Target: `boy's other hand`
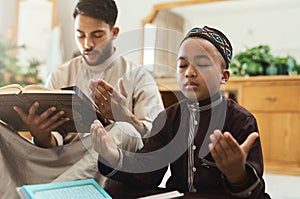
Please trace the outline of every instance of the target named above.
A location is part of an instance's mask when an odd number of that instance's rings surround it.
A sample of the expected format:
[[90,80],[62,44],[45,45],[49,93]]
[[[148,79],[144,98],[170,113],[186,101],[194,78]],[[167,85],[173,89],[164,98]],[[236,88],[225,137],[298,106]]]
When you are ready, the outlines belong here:
[[213,134],[210,137],[211,142],[209,146],[212,156],[214,159],[216,164],[219,169],[227,178],[231,183],[236,184],[242,183],[247,177],[246,170],[246,159],[252,145],[259,136],[257,132],[251,133],[244,142],[241,146],[232,136],[229,132],[224,132],[224,134],[219,130],[215,130]]
[[91,135],[92,143],[94,150],[112,166],[112,167],[116,167],[118,163],[120,157],[119,153],[118,148],[114,141],[103,126],[99,120],[95,120],[93,124],[91,126]]

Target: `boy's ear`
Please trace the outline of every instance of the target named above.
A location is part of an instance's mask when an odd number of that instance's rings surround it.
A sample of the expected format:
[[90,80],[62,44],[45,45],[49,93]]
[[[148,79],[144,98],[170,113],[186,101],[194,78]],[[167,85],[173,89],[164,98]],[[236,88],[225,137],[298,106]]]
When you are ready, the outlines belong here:
[[228,69],[224,69],[222,75],[221,82],[219,83],[224,84],[226,84],[229,79],[230,75],[230,71]]

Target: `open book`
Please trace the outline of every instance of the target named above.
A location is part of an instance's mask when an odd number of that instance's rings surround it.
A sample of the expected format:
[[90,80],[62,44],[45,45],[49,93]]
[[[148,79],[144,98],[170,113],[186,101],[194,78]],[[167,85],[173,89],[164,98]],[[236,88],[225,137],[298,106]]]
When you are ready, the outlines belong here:
[[95,119],[100,119],[104,123],[105,123],[98,112],[95,104],[76,87],[71,87],[61,90],[55,90],[44,87],[40,85],[30,85],[23,87],[17,84],[12,84],[0,88],[0,119],[17,131],[28,131],[27,125],[23,122],[17,113],[13,110],[13,106],[18,106],[22,108],[24,112],[28,112],[29,109],[35,101],[38,101],[40,105],[38,109],[38,114],[42,113],[49,108],[53,106],[59,111],[63,110],[66,114],[62,117],[69,117],[71,120],[56,129],[56,130],[62,133],[73,132],[90,132],[90,126]]
[[16,189],[21,199],[55,199],[64,198],[81,199],[85,198],[94,199],[111,199],[111,197],[95,180],[91,179],[81,180],[65,182],[61,182],[46,184],[24,185]]
[[70,93],[70,94],[74,93],[74,91],[70,86],[70,90],[65,90],[67,89],[61,90],[55,90],[48,88],[45,87],[41,85],[35,84],[28,85],[24,87],[18,84],[9,84],[11,85],[7,85],[0,88],[0,94],[12,94],[31,93],[54,93],[58,94],[60,93],[65,94]]

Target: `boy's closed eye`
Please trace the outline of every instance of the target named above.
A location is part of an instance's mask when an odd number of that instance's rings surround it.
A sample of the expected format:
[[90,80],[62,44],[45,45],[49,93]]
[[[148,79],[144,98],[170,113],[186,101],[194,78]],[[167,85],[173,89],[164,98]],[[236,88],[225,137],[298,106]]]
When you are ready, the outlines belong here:
[[188,66],[190,64],[194,65],[192,66],[201,67],[207,67],[212,65],[212,62],[208,56],[204,55],[197,55],[199,56],[195,56],[191,62],[189,62],[184,58],[180,57],[178,60],[178,64],[177,64],[179,68],[184,68]]
[[189,62],[184,59],[186,58],[180,57],[179,56],[177,63],[178,68],[183,68],[187,67],[189,63],[187,63]]
[[205,55],[197,55],[199,56],[195,56],[194,59],[193,64],[194,62],[194,66],[201,67],[207,67],[212,65],[212,63],[209,57]]

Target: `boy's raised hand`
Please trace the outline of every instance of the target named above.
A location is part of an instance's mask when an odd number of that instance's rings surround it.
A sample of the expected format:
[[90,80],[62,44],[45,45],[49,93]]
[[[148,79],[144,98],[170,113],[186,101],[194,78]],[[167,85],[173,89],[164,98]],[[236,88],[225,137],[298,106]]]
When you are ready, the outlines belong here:
[[254,132],[249,135],[243,144],[239,145],[239,144],[232,136],[229,132],[224,132],[224,134],[219,130],[215,130],[213,134],[210,137],[211,143],[209,144],[209,148],[217,166],[221,172],[225,175],[230,182],[234,184],[239,184],[243,182],[247,177],[246,170],[246,159],[252,145],[259,136],[257,132]]

